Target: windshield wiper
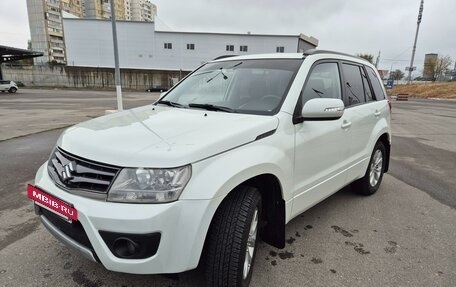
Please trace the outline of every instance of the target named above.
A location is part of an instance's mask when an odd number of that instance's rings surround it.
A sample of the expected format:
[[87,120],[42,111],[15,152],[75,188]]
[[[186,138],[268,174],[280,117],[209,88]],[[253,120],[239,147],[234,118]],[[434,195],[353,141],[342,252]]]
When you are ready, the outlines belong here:
[[317,92],[317,94],[320,98],[323,96],[320,96],[324,94],[324,93],[320,91],[313,88],[312,89],[316,94]]
[[220,74],[224,75],[223,76],[224,81],[225,80],[228,79],[228,78],[223,71],[223,70],[224,69],[220,68],[219,72],[214,76],[210,78],[205,82],[208,83],[214,79]]
[[199,108],[208,110],[213,111],[222,111],[231,113],[235,112],[235,110],[231,108],[227,107],[210,104],[205,104],[191,103],[187,105],[190,107]]
[[156,104],[162,104],[174,107],[182,108],[186,107],[185,106],[179,103],[166,100],[161,100],[155,103]]

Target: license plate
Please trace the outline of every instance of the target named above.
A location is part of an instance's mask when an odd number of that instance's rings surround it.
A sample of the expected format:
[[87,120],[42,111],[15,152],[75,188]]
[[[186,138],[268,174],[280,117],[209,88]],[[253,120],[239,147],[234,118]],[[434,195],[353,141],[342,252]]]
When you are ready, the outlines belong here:
[[32,185],[28,184],[27,189],[27,193],[29,198],[39,205],[56,213],[66,218],[77,221],[78,219],[78,213],[76,209],[71,205],[61,200],[38,188]]

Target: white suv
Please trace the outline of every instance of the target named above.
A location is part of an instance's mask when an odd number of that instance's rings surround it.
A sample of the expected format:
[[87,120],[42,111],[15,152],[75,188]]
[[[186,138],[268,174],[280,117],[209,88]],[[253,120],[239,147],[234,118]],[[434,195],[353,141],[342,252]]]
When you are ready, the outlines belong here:
[[14,81],[6,80],[0,80],[0,90],[1,92],[5,92],[7,91],[10,93],[16,93],[17,89],[18,91],[18,87],[17,85]]
[[177,273],[196,268],[200,263],[205,267],[208,286],[247,286],[251,278],[258,238],[278,248],[285,247],[285,226],[290,220],[352,182],[353,190],[364,195],[371,195],[378,190],[383,174],[388,169],[391,133],[389,104],[375,67],[360,58],[328,51],[310,50],[303,54],[252,55],[219,59],[203,65],[185,78],[153,104],[91,120],[67,129],[61,136],[48,161],[38,169],[34,186],[28,186],[28,196],[35,201],[35,210],[48,230],[55,236],[90,259],[101,263],[109,270],[136,274]]

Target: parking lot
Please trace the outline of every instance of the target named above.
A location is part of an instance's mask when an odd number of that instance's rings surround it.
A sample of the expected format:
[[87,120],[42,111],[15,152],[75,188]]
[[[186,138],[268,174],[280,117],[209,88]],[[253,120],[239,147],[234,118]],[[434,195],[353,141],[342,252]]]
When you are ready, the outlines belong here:
[[[370,197],[359,197],[347,187],[293,220],[286,226],[287,244],[282,251],[261,242],[258,252],[251,286],[456,286],[456,101],[412,100],[405,102],[393,102],[393,138],[390,171],[385,176],[379,192]],[[180,275],[178,280],[156,275],[133,275],[109,272],[101,265],[90,262],[63,246],[45,230],[34,214],[31,201],[26,198],[25,184],[33,181],[35,171],[47,158],[63,127],[104,114],[105,110],[116,109],[115,92],[97,91],[44,90],[20,90],[16,95],[0,94],[0,286],[201,286],[200,272],[192,271]],[[125,108],[151,103],[159,94],[125,92]]]

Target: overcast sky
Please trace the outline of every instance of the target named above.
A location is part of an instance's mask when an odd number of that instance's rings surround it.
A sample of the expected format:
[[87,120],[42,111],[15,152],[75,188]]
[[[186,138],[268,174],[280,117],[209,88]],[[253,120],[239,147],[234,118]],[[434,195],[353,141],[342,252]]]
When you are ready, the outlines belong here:
[[[203,0],[180,1],[176,0],[154,0],[158,10],[157,26],[162,29],[179,31],[222,32],[274,34],[303,34],[316,37],[320,42],[319,48],[346,52],[351,54],[362,53],[370,53],[376,56],[381,49],[380,69],[404,69],[409,65],[412,49],[420,0],[384,0],[380,1],[352,0],[322,0],[318,1],[302,0],[287,0],[277,1],[269,0],[255,1],[227,0],[223,1]],[[418,40],[415,65],[421,72],[425,53],[437,53],[441,55],[449,55],[454,61],[456,57],[456,0],[425,0],[423,17]],[[26,0],[0,0],[0,44],[25,48],[30,37],[26,4]]]

